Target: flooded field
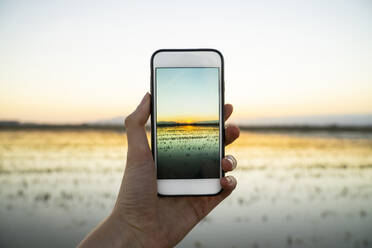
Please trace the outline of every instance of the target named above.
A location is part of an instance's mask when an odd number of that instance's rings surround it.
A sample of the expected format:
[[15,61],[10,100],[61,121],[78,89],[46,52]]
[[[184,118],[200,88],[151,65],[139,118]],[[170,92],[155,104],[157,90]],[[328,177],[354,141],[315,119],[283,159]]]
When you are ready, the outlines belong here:
[[201,178],[216,178],[220,176],[219,163],[219,129],[218,125],[214,126],[200,126],[189,125],[185,126],[176,126],[158,127],[157,132],[158,160],[158,178],[165,179],[171,179],[176,178],[180,179]]
[[[287,134],[242,132],[241,136],[237,142],[227,148],[227,154],[234,154],[238,160],[238,169],[232,173],[238,180],[238,186],[235,192],[209,215],[180,243],[178,247],[372,247],[372,139],[370,134],[338,133]],[[0,131],[0,247],[73,247],[98,223],[110,212],[116,198],[125,164],[126,140],[125,133],[106,131]]]

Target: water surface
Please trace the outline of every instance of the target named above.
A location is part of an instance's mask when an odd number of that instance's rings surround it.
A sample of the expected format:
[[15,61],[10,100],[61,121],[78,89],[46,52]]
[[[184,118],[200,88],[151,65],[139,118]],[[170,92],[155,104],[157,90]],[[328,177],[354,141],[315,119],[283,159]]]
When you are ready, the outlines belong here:
[[[242,132],[241,136],[237,142],[227,148],[227,154],[234,154],[238,160],[238,168],[233,174],[238,180],[238,186],[234,193],[201,222],[179,245],[179,247],[370,247],[372,240],[372,139],[366,135],[330,134],[306,134],[290,135],[286,134]],[[107,215],[113,207],[120,184],[125,164],[127,146],[125,133],[106,131],[0,131],[0,247],[73,247],[96,225]]]

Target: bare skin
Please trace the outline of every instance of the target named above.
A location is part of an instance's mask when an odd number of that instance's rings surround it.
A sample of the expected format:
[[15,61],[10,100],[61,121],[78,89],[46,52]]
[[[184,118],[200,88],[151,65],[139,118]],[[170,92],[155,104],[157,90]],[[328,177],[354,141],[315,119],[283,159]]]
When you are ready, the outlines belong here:
[[[127,162],[122,182],[116,203],[111,215],[107,218],[80,243],[78,247],[173,247],[183,239],[189,231],[234,190],[237,184],[236,179],[232,176],[223,177],[220,182],[223,189],[221,193],[215,196],[175,197],[158,197],[157,192],[156,170],[144,127],[150,115],[150,94],[147,93],[135,111],[127,117],[125,122],[128,142]],[[225,145],[229,144],[239,137],[239,128],[233,125],[225,127]],[[225,173],[236,168],[236,160],[229,154],[222,161],[222,167]],[[225,121],[229,118],[233,110],[232,105],[226,103],[224,107],[225,115]]]

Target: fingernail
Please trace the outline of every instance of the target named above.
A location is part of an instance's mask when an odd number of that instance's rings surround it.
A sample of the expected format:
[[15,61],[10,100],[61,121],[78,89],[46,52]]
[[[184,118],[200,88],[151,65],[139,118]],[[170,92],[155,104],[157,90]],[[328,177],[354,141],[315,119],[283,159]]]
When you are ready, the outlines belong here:
[[147,91],[146,93],[142,99],[139,105],[139,106],[145,103],[148,97],[149,93]]
[[227,176],[225,177],[228,184],[231,185],[233,181],[233,179],[229,176]]
[[232,169],[235,169],[237,165],[237,162],[235,158],[231,155],[227,155],[225,158],[231,163],[232,167]]

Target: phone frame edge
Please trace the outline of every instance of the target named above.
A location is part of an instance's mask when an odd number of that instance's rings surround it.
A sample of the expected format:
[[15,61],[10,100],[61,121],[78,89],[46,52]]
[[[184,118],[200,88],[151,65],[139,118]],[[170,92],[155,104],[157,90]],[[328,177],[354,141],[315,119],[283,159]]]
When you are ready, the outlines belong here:
[[[150,88],[151,98],[150,105],[151,123],[150,127],[151,133],[151,150],[153,158],[155,158],[154,149],[153,150],[155,139],[154,133],[153,129],[157,127],[155,127],[156,123],[154,119],[153,110],[154,106],[155,106],[153,94],[154,90],[153,88],[154,72],[153,61],[156,54],[160,52],[186,52],[201,51],[205,51],[216,52],[220,56],[221,60],[221,104],[222,116],[223,122],[225,119],[225,113],[224,109],[225,101],[225,90],[224,67],[224,58],[222,54],[219,50],[211,48],[192,48],[190,49],[159,49],[154,52],[151,56],[150,63]],[[221,187],[221,190],[214,194],[185,194],[169,195],[165,195],[161,194],[157,191],[158,196],[163,197],[183,197],[187,196],[191,197],[196,196],[215,196],[220,194],[223,190]],[[222,136],[222,141],[223,149],[221,149],[222,153],[222,158],[226,157],[225,156],[225,129],[223,129]],[[223,170],[221,164],[220,168],[222,177],[221,178],[225,176],[225,172]],[[157,174],[156,177],[157,179]]]

